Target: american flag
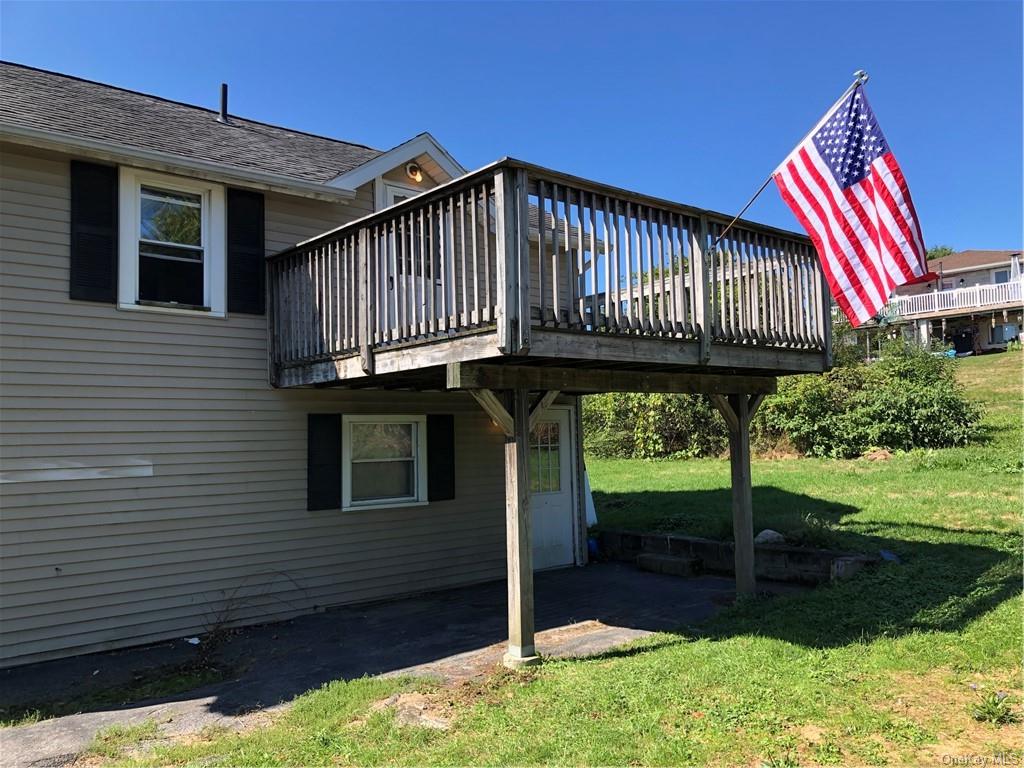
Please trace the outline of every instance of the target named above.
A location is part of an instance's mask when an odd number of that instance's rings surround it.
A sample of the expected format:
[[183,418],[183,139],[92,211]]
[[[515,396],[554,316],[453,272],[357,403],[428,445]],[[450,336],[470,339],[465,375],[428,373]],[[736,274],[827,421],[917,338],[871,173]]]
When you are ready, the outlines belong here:
[[862,88],[858,87],[838,103],[772,174],[783,198],[814,242],[833,297],[855,328],[873,317],[885,306],[894,287],[919,280],[928,274],[923,236],[905,178],[888,145]]

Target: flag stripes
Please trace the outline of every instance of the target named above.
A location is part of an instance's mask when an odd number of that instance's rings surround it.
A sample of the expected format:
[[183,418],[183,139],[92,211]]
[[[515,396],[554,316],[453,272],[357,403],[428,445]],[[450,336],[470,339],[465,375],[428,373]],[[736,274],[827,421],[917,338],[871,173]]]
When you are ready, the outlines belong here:
[[801,144],[796,147],[772,175],[782,197],[808,233],[817,250],[832,296],[855,327],[873,318],[884,307],[894,288],[920,278],[927,273],[924,240],[906,181],[876,121],[862,89],[856,89],[833,109]]

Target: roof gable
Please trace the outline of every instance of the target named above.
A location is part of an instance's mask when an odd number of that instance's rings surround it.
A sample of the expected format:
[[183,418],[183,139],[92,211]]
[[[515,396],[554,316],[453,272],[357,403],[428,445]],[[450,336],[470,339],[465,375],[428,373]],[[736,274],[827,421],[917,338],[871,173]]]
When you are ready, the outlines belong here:
[[425,132],[383,153],[350,171],[340,174],[330,181],[330,186],[346,189],[355,189],[405,162],[409,162],[424,154],[428,155],[453,179],[467,172],[434,138],[431,134]]

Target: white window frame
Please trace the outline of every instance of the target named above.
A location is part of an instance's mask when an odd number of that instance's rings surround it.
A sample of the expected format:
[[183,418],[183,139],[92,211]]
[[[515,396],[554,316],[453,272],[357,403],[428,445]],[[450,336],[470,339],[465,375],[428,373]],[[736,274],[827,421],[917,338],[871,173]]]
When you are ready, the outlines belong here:
[[1005,272],[1007,278],[1004,284],[1011,282],[1012,271],[1010,266],[993,269],[991,272],[991,282],[994,284],[1001,284],[997,282],[997,277],[998,273]]
[[[428,504],[426,415],[365,415],[342,415],[342,511],[422,506]],[[360,501],[353,502],[351,494],[352,456],[352,425],[366,423],[376,424],[385,423],[413,424],[414,428],[413,442],[414,482],[416,494],[410,497]]]
[[406,185],[399,182],[390,181],[380,178],[376,185],[378,191],[377,210],[382,210],[390,207],[395,204],[394,198],[397,194],[405,197],[413,197],[423,193],[425,189]]
[[[221,185],[122,166],[119,171],[119,257],[118,308],[126,310],[221,318],[226,316],[226,235],[225,192]],[[201,218],[204,278],[204,309],[140,304],[138,299],[140,222],[141,216],[141,189],[145,186],[199,195],[201,199]]]

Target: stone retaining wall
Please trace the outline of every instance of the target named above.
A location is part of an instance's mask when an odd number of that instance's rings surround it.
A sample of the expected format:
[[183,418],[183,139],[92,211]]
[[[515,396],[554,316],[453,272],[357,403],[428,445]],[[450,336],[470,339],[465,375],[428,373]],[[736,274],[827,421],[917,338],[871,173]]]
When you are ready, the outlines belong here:
[[[755,545],[755,567],[757,576],[769,580],[817,584],[826,583],[849,578],[867,565],[878,562],[878,558],[855,553],[782,545]],[[622,531],[605,531],[600,534],[601,551],[610,559],[634,562],[640,554],[664,554],[697,559],[705,572],[734,573],[733,543],[673,534],[657,534]]]

